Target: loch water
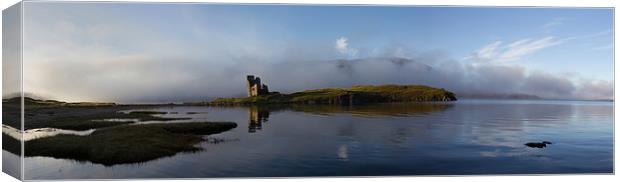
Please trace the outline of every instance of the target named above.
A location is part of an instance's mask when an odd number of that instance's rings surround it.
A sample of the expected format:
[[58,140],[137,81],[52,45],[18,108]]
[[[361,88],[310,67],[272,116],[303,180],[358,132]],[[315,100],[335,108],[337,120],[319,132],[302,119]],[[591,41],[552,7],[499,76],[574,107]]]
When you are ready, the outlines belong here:
[[[613,173],[613,102],[593,101],[499,100],[460,100],[455,102],[444,103],[379,104],[356,106],[192,107],[188,106],[162,107],[155,110],[169,112],[163,117],[190,117],[192,121],[232,121],[238,123],[238,127],[229,131],[204,137],[208,140],[199,144],[204,150],[197,152],[179,154],[141,163],[106,166],[89,162],[45,157],[27,157],[24,161],[25,179],[61,179],[170,178],[258,177],[415,175],[453,175]],[[548,141],[553,143],[544,148],[530,148],[524,143]],[[3,151],[4,160],[19,160],[14,154]]]

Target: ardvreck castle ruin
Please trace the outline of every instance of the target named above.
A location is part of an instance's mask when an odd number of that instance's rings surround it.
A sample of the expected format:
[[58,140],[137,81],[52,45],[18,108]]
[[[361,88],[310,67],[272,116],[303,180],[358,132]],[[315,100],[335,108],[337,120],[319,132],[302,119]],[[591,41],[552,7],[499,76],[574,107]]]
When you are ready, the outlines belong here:
[[259,77],[255,77],[254,75],[247,75],[247,89],[248,97],[256,96],[260,95],[264,95],[269,93],[268,86],[264,84],[261,84],[261,81]]

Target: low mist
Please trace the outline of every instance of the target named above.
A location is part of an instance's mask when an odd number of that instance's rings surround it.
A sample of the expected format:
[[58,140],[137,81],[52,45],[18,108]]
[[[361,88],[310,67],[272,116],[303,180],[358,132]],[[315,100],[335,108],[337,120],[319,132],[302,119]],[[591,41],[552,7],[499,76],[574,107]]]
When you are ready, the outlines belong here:
[[106,68],[112,64],[120,64],[109,69],[101,69],[95,65],[67,65],[51,64],[38,74],[51,75],[47,77],[41,77],[37,86],[46,89],[38,95],[55,99],[71,101],[109,101],[127,103],[188,102],[209,100],[219,97],[236,97],[245,96],[245,77],[249,74],[261,77],[263,83],[267,84],[271,91],[288,93],[310,89],[337,87],[348,87],[356,85],[403,84],[418,84],[444,88],[456,93],[457,97],[466,97],[490,95],[496,96],[517,94],[528,95],[551,99],[611,99],[613,95],[613,83],[599,80],[583,80],[576,82],[565,76],[551,74],[540,71],[529,71],[525,68],[517,66],[464,64],[454,60],[428,60],[412,58],[381,57],[360,59],[342,60],[293,61],[272,63],[266,62],[238,62],[231,64],[195,61],[178,62],[171,60],[152,61],[128,60],[121,62],[108,62]]

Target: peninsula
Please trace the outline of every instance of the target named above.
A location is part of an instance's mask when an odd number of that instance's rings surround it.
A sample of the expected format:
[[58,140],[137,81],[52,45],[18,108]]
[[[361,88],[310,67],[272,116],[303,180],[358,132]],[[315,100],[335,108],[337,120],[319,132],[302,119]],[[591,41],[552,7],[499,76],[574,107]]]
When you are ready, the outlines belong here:
[[347,105],[354,105],[374,103],[403,102],[422,102],[445,101],[453,101],[457,100],[455,94],[444,89],[420,85],[368,85],[354,86],[350,88],[330,88],[302,91],[289,94],[284,94],[260,89],[268,87],[261,83],[259,78],[249,74],[248,79],[248,97],[236,98],[218,98],[206,104],[211,105],[246,105],[269,104],[324,104]]

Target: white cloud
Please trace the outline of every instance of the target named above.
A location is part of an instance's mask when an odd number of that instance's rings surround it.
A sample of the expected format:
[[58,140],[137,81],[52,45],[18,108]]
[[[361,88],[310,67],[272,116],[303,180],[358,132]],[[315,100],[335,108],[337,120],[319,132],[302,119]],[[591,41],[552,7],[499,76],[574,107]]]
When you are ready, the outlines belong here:
[[609,44],[605,45],[594,47],[591,49],[596,50],[612,50],[613,48],[613,44]]
[[349,40],[345,37],[340,37],[340,38],[336,40],[336,44],[335,47],[339,52],[344,54],[345,53],[346,53],[348,49],[348,45],[347,40]]
[[336,50],[342,54],[346,55],[348,59],[349,58],[353,58],[357,56],[358,50],[354,48],[349,47],[348,40],[346,37],[341,37],[336,40],[335,45]]
[[611,39],[612,37],[613,31],[610,29],[606,29],[608,30],[603,30],[598,32],[585,35],[581,37],[575,37],[578,38],[588,39],[595,38],[607,38]]
[[528,39],[520,40],[508,45],[507,50],[501,54],[498,58],[498,60],[503,61],[510,61],[517,60],[524,56],[528,55],[540,50],[562,43],[562,41],[558,41],[553,38],[555,37],[546,37],[541,39],[535,40]]
[[534,53],[540,50],[553,46],[560,44],[564,41],[558,40],[551,36],[534,40],[532,39],[524,39],[518,40],[506,45],[502,45],[502,41],[496,41],[488,44],[476,51],[469,57],[466,59],[472,59],[476,61],[484,61],[503,62],[519,60],[523,57]]
[[557,27],[563,24],[564,23],[564,19],[562,18],[557,18],[545,24],[541,27],[546,33],[548,33],[552,31]]
[[495,41],[495,42],[488,44],[480,49],[474,53],[473,52],[472,58],[476,59],[477,60],[488,60],[492,59],[496,56],[498,47],[500,46],[502,42],[500,41]]

